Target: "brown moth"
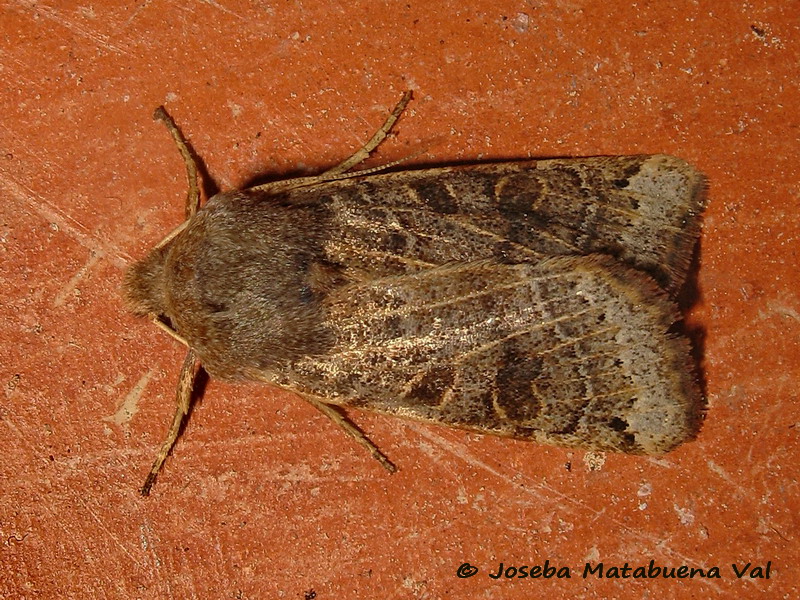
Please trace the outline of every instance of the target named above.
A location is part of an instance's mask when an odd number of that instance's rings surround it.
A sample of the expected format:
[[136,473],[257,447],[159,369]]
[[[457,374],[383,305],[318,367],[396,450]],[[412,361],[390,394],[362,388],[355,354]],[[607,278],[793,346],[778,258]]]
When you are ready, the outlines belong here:
[[[687,338],[672,326],[680,317],[674,298],[683,283],[698,234],[705,195],[705,177],[682,160],[664,155],[622,156],[492,163],[375,174],[374,170],[347,173],[383,140],[411,97],[409,92],[370,142],[346,162],[322,174],[217,194],[126,274],[125,295],[135,314],[150,316],[190,347],[181,377],[175,422],[141,493],[147,494],[177,435],[188,408],[196,356],[210,375],[228,380],[258,380],[291,389],[331,416],[391,470],[395,467],[337,409],[353,407],[496,435],[570,447],[650,455],[665,453],[695,436],[702,418],[703,402]],[[198,200],[195,166],[179,132],[163,110],[157,115],[166,121],[186,160],[190,183],[190,208]]]

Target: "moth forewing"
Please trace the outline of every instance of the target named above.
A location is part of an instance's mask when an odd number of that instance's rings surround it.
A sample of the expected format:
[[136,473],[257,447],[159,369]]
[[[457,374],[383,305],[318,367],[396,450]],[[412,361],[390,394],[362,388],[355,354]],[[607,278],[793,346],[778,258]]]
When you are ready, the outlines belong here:
[[699,420],[700,396],[688,358],[688,341],[667,333],[676,316],[675,305],[652,279],[603,255],[552,257],[537,264],[503,264],[492,260],[450,264],[407,275],[370,281],[330,294],[326,308],[329,326],[335,341],[323,357],[306,357],[290,362],[271,374],[271,379],[304,395],[328,397],[332,402],[479,432],[574,447],[641,454],[662,454],[694,436]]

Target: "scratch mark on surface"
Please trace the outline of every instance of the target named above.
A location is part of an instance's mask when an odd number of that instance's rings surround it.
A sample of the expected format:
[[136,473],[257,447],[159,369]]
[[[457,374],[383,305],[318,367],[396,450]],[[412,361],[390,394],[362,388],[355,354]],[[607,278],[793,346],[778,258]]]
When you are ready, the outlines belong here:
[[245,20],[244,17],[213,0],[202,0],[202,2],[216,8],[241,20]]
[[117,249],[93,237],[83,225],[45,202],[40,202],[34,194],[16,182],[0,175],[0,182],[9,196],[13,197],[27,205],[31,211],[48,221],[57,225],[60,231],[64,232],[82,246],[94,252],[98,259],[106,259],[113,265],[122,269],[127,267],[128,261],[117,255]]
[[722,479],[734,489],[743,497],[748,497],[748,494],[742,486],[737,483],[725,470],[712,460],[707,460],[706,463],[709,469],[710,470]]
[[155,568],[153,579],[157,582],[162,582],[166,588],[166,596],[172,600],[174,596],[171,587],[171,581],[170,577],[165,577],[162,573],[162,561],[156,549],[155,544],[151,542],[150,537],[151,532],[149,524],[145,516],[141,526],[141,534],[140,538],[142,542],[142,549],[152,554],[153,559],[152,563]]
[[125,555],[126,555],[135,563],[140,567],[143,565],[136,559],[120,541],[119,539],[105,524],[79,494],[77,495],[78,501],[88,512],[95,521],[105,533],[108,538],[115,542]]
[[154,374],[155,370],[151,368],[142,376],[120,404],[116,412],[112,415],[103,418],[103,420],[121,426],[129,423],[138,411],[138,403],[145,388]]
[[125,22],[120,25],[119,30],[123,30],[127,28],[138,18],[140,14],[152,4],[152,0],[145,0],[141,5],[136,7],[133,11],[131,15]]
[[119,54],[130,55],[128,51],[110,41],[109,37],[66,18],[63,12],[42,4],[33,2],[28,5],[40,15],[59,24],[65,28],[80,36],[87,38],[93,41],[97,46]]
[[90,250],[89,254],[89,258],[86,262],[66,284],[62,288],[55,297],[53,304],[55,308],[63,305],[67,296],[75,289],[79,281],[98,263],[99,259],[96,253]]
[[[605,509],[597,509],[583,501],[529,478],[513,479],[506,474],[501,472],[467,452],[462,445],[454,443],[426,429],[424,425],[409,424],[417,433],[435,443],[447,451],[457,456],[469,464],[491,473],[510,485],[537,499],[553,502],[555,496],[555,502],[564,508],[579,509],[583,515],[602,513]],[[678,552],[667,545],[662,538],[631,528],[623,522],[607,515],[603,517],[606,522],[612,521],[622,534],[641,540],[662,552],[681,561],[685,564],[698,564],[702,562]],[[715,583],[703,578],[702,583],[719,592],[721,588]]]

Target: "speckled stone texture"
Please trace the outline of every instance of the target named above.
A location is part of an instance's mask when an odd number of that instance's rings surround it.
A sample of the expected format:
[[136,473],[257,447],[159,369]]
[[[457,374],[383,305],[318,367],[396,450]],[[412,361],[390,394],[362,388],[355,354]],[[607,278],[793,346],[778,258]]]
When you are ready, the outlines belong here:
[[[0,598],[425,598],[790,598],[798,596],[798,387],[800,364],[798,113],[800,14],[787,2],[510,2],[248,2],[244,0],[71,3],[16,1],[1,6],[0,243],[3,318],[0,324]],[[137,494],[170,421],[183,348],[161,331],[125,313],[119,293],[123,271],[182,220],[184,168],[163,126],[150,118],[156,105],[166,104],[222,189],[242,186],[257,177],[315,173],[340,161],[368,138],[408,87],[417,98],[370,166],[413,155],[412,165],[536,157],[666,153],[686,159],[709,177],[710,186],[688,317],[700,347],[709,407],[700,438],[661,458],[592,454],[482,436],[362,413],[352,416],[401,469],[392,476],[297,396],[263,386],[210,383],[149,499]],[[584,565],[646,567],[719,567],[720,578],[583,578]],[[499,566],[542,565],[547,561],[572,578],[492,579]],[[456,576],[463,562],[480,569],[469,579]],[[750,569],[738,580],[730,564]]]

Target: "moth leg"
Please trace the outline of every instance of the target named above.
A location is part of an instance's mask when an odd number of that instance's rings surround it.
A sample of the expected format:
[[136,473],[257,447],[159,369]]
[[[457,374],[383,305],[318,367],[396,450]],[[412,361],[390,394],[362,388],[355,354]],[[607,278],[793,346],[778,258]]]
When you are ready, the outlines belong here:
[[378,460],[385,469],[392,473],[397,471],[396,466],[378,449],[376,445],[367,438],[364,433],[360,430],[343,414],[335,407],[324,403],[312,397],[307,396],[303,396],[306,400],[338,425],[351,437],[370,452],[374,458]]
[[153,323],[155,325],[171,336],[171,337],[184,345],[188,348],[189,346],[188,342],[173,329],[159,318],[158,316],[151,314],[150,319]]
[[343,173],[351,169],[368,158],[371,152],[377,148],[386,138],[397,120],[412,98],[412,92],[407,90],[384,123],[367,143],[360,149],[340,164],[322,173],[319,177],[324,178],[327,176]]
[[347,173],[352,168],[369,157],[370,153],[384,140],[412,97],[412,91],[406,91],[400,101],[385,122],[368,142],[354,154],[338,165],[318,175],[275,181],[255,186],[247,189],[261,192],[276,193],[298,188],[314,186],[322,183],[364,176],[376,172],[386,170],[414,157],[414,155],[373,168]]
[[185,214],[187,220],[193,216],[199,208],[200,200],[200,194],[198,182],[198,166],[188,147],[187,143],[172,117],[167,113],[163,106],[159,106],[155,111],[153,117],[163,122],[172,136],[184,161],[187,175],[188,187],[185,209]]
[[189,349],[181,369],[176,394],[176,411],[170,428],[141,490],[141,496],[148,496],[151,488],[166,459],[177,439],[182,425],[189,411],[195,378],[195,366],[197,358],[193,350]]

